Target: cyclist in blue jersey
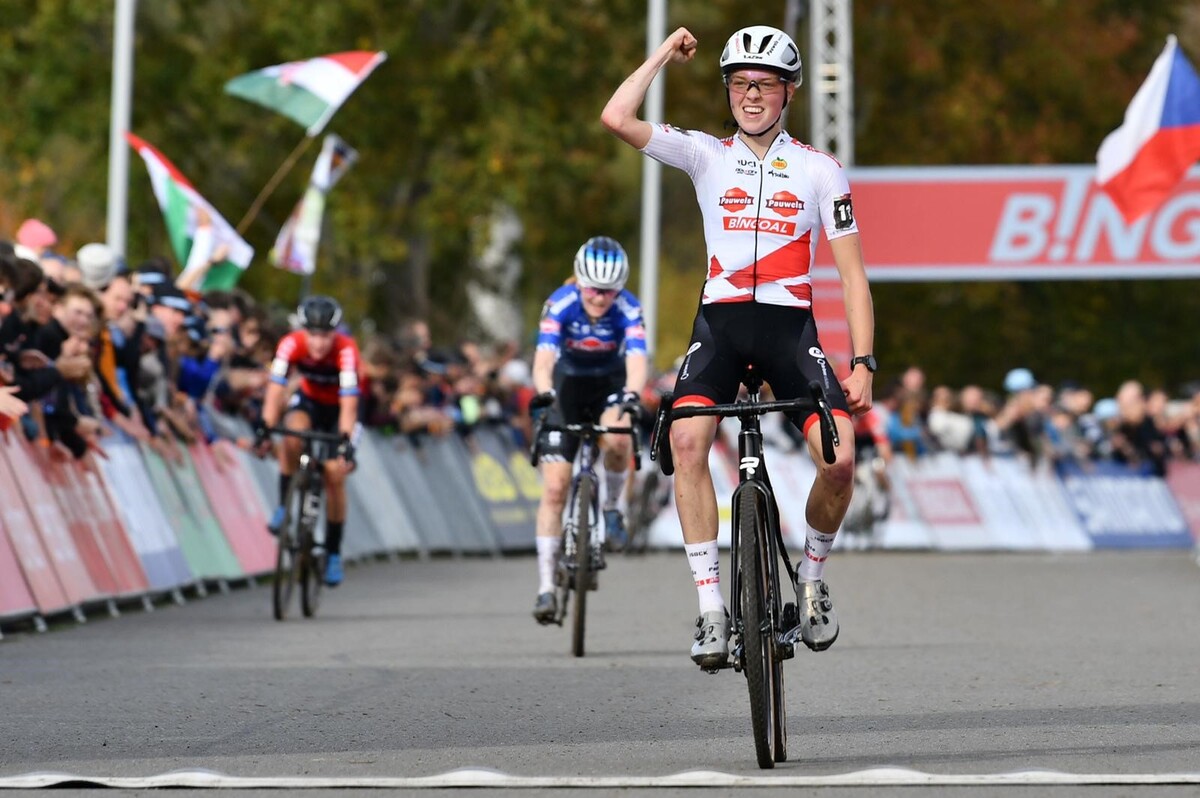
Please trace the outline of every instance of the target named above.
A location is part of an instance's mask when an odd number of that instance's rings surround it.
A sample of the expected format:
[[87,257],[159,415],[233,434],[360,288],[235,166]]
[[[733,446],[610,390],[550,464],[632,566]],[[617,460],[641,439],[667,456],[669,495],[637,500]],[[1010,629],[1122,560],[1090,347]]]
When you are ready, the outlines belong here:
[[[602,236],[590,238],[575,254],[574,280],[556,290],[544,304],[532,372],[536,394],[530,405],[535,412],[548,412],[551,423],[577,423],[589,420],[605,425],[618,425],[624,412],[637,412],[639,396],[647,378],[648,364],[645,331],[640,303],[624,286],[629,276],[629,261],[620,243]],[[544,432],[540,444],[543,491],[536,522],[539,586],[533,616],[542,624],[552,623],[557,608],[554,593],[554,577],[560,552],[562,519],[579,438],[559,432]],[[632,441],[626,434],[602,437],[605,473],[603,538],[614,546],[623,545],[626,536],[624,522],[617,505],[631,459]]]

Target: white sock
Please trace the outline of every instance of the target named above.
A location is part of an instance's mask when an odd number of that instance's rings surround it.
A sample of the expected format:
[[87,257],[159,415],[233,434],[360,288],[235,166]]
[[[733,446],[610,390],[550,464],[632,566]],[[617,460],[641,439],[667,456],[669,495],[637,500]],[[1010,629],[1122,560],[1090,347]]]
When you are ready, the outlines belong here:
[[539,578],[539,586],[538,593],[540,594],[554,591],[554,578],[557,567],[558,559],[561,543],[561,537],[553,537],[537,536],[536,541]]
[[719,547],[716,541],[684,545],[685,550],[698,595],[700,613],[725,610],[725,604],[720,589]]
[[607,470],[605,479],[606,485],[606,491],[603,509],[604,511],[617,509],[618,502],[627,478],[628,469],[624,469],[620,471]]
[[823,533],[818,531],[806,524],[806,534],[804,556],[797,572],[798,581],[810,582],[822,579],[826,560],[836,537],[836,533]]

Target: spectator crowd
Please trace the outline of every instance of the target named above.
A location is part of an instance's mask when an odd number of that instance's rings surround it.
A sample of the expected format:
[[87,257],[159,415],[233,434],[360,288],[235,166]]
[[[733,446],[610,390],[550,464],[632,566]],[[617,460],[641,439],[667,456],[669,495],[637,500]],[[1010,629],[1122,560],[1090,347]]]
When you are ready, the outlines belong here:
[[1004,378],[1002,393],[971,384],[957,390],[941,384],[927,390],[924,371],[913,365],[881,392],[876,405],[893,452],[915,459],[939,450],[962,454],[1019,456],[1034,464],[1083,467],[1102,461],[1119,463],[1150,475],[1165,476],[1170,462],[1200,459],[1200,381],[1188,385],[1174,398],[1162,387],[1147,387],[1135,379],[1124,382],[1113,397],[1097,398],[1091,390],[1075,381],[1066,381],[1056,386],[1039,382],[1028,368],[1013,368]]
[[[101,451],[99,439],[114,429],[172,458],[180,445],[235,432],[220,419],[230,416],[256,420],[276,344],[291,327],[287,309],[261,304],[243,290],[201,292],[190,268],[181,278],[167,258],[153,257],[131,268],[103,243],[86,244],[70,257],[59,253],[57,236],[47,224],[32,218],[20,225],[13,242],[0,240],[0,429],[18,424],[27,437],[63,460]],[[890,455],[917,458],[937,451],[1023,457],[1034,463],[1086,465],[1098,461],[1114,461],[1162,476],[1172,460],[1200,459],[1200,381],[1173,398],[1163,389],[1128,381],[1111,397],[1097,399],[1088,388],[1070,381],[1054,386],[1038,382],[1027,368],[1015,368],[1006,375],[1001,391],[974,385],[927,387],[924,372],[914,365],[889,384],[878,386],[870,427],[879,442],[885,435]],[[448,347],[433,347],[427,323],[415,318],[402,324],[395,335],[375,334],[360,341],[363,362],[361,415],[364,425],[385,434],[453,434],[481,424],[505,424],[520,447],[530,439],[531,370],[517,341],[488,346],[465,340]],[[650,410],[671,381],[668,373],[645,392]]]
[[[236,435],[236,428],[221,422],[228,416],[257,419],[276,345],[291,327],[289,310],[260,303],[244,290],[199,291],[196,280],[176,275],[169,259],[155,256],[131,268],[104,243],[86,244],[69,257],[57,251],[57,234],[44,223],[33,218],[22,223],[13,241],[0,240],[0,428],[18,427],[55,459],[84,458],[90,451],[103,455],[100,438],[117,432],[148,445],[169,459],[179,457],[178,445]],[[362,422],[384,433],[446,435],[482,423],[509,424],[518,441],[527,440],[530,427],[528,405],[533,393],[529,371],[516,343],[489,347],[465,341],[449,348],[433,348],[426,323],[411,319],[396,336],[375,335],[360,341],[364,362]]]

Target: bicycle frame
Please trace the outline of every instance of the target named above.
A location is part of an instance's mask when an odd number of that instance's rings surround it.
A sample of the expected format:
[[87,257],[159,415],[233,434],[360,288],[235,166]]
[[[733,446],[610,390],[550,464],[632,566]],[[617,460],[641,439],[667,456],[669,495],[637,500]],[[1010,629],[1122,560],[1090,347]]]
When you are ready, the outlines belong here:
[[[742,427],[739,433],[739,484],[732,494],[731,549],[731,596],[739,596],[743,574],[736,564],[740,562],[740,510],[742,494],[748,490],[760,493],[768,534],[759,537],[760,557],[767,565],[771,585],[779,586],[778,562],[782,556],[790,579],[794,582],[794,570],[783,543],[777,503],[770,483],[762,448],[762,437],[759,415],[742,417]],[[781,640],[787,630],[782,628],[782,606],[777,588],[767,607],[768,619],[776,641],[783,649],[784,659],[789,658],[791,646]],[[741,648],[745,641],[740,602],[731,601],[731,627],[738,632],[739,643],[731,653],[731,659],[735,670],[741,670]],[[758,401],[756,393],[749,398],[751,403]]]
[[[543,417],[535,424],[530,459],[536,465],[540,456],[539,444],[543,432],[557,432],[576,435],[581,439],[573,464],[573,472],[567,502],[567,520],[562,525],[562,555],[560,560],[558,592],[560,597],[554,621],[561,626],[567,613],[571,592],[576,593],[573,621],[572,651],[576,657],[583,656],[587,591],[594,589],[592,551],[596,544],[591,535],[592,527],[599,519],[599,479],[594,466],[599,450],[599,438],[606,434],[627,434],[633,437],[635,466],[640,469],[640,447],[635,426],[606,426],[593,423],[551,424]],[[586,501],[586,507],[579,506]]]
[[[675,471],[668,443],[672,419],[699,416],[737,417],[742,425],[739,434],[739,484],[732,496],[731,573],[731,625],[734,644],[728,664],[748,678],[756,753],[760,767],[768,768],[787,758],[786,723],[782,661],[794,657],[794,644],[787,633],[799,623],[795,603],[782,600],[778,560],[783,558],[791,584],[796,577],[782,538],[778,508],[766,468],[760,419],[765,412],[816,412],[819,416],[822,457],[827,463],[835,463],[839,434],[820,382],[809,383],[810,398],[765,402],[759,400],[762,379],[748,369],[743,379],[749,399],[726,405],[671,407],[670,398],[665,396],[655,423],[650,456],[659,462],[664,475]],[[755,550],[742,549],[743,502],[759,521],[745,526],[755,539]],[[748,491],[755,495],[755,502],[746,501]]]
[[[281,622],[286,617],[294,586],[298,581],[301,586],[301,605],[305,617],[312,617],[317,611],[324,567],[323,541],[316,540],[325,488],[323,463],[328,459],[328,449],[341,441],[340,437],[329,433],[273,428],[270,433],[299,438],[303,441],[298,470],[293,474],[284,504],[286,516],[279,534],[275,581],[272,592],[274,617]],[[300,503],[296,510],[298,517],[292,517],[292,503],[298,491],[300,496]]]

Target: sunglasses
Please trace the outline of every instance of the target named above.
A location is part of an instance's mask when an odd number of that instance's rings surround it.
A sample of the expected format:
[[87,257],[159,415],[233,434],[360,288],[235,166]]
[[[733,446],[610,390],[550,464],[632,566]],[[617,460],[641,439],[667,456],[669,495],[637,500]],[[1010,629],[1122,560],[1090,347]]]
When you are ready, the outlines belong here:
[[606,297],[615,295],[617,293],[617,289],[605,289],[589,287],[583,287],[582,289],[583,293],[589,296],[600,297]]
[[779,77],[773,77],[750,80],[740,76],[736,76],[728,79],[725,84],[731,93],[737,95],[745,95],[752,87],[757,88],[762,95],[767,96],[778,94],[783,91],[788,82],[784,79]]

